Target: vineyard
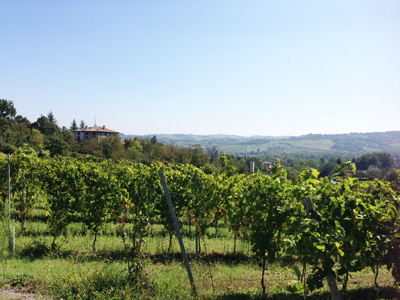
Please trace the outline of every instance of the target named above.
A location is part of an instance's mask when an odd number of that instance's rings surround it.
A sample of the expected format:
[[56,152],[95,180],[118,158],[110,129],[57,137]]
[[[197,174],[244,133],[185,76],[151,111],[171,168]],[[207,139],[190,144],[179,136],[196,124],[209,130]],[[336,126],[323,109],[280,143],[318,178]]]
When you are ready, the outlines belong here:
[[[109,265],[122,264],[123,276],[126,285],[137,298],[150,299],[169,298],[159,292],[161,284],[157,281],[154,261],[169,259],[181,260],[176,243],[174,226],[160,177],[162,169],[190,257],[198,264],[204,257],[203,277],[208,277],[206,287],[194,294],[188,278],[180,279],[188,283],[188,291],[181,298],[191,297],[229,299],[233,296],[227,292],[215,292],[214,283],[217,279],[216,258],[223,257],[242,262],[251,262],[257,269],[259,287],[241,298],[236,293],[237,299],[253,299],[271,294],[271,282],[265,282],[269,271],[278,263],[286,262],[293,275],[284,289],[279,291],[284,300],[289,295],[296,297],[312,297],[324,289],[324,284],[332,299],[339,299],[349,294],[348,287],[358,272],[372,272],[370,287],[378,285],[380,275],[386,277],[385,286],[400,282],[400,202],[396,193],[386,181],[361,181],[350,175],[356,171],[353,163],[344,163],[331,178],[321,178],[315,169],[304,169],[295,182],[288,180],[277,159],[269,175],[258,173],[247,175],[234,174],[227,160],[221,174],[212,174],[190,165],[165,165],[157,162],[149,166],[123,161],[95,161],[90,158],[39,158],[35,152],[19,150],[10,157],[10,175],[11,209],[8,209],[8,158],[0,156],[0,207],[6,212],[2,218],[3,237],[12,239],[7,220],[15,227],[16,241],[15,251],[2,251],[0,259],[4,265],[16,255],[40,261],[43,257],[68,256],[61,250],[64,245],[85,235],[85,244],[69,250],[70,257],[76,256],[90,243],[88,260],[97,259]],[[118,290],[115,282],[109,285],[91,287],[84,297],[77,292],[52,289],[56,298],[71,299],[128,299],[133,296],[125,290]],[[103,244],[107,241],[119,245],[108,258]],[[10,284],[10,279],[0,274],[0,286]],[[156,242],[162,236],[165,243]],[[195,283],[201,276],[195,274]],[[41,286],[40,279],[34,285]],[[394,298],[398,295],[393,288]],[[156,245],[151,248],[152,240]]]

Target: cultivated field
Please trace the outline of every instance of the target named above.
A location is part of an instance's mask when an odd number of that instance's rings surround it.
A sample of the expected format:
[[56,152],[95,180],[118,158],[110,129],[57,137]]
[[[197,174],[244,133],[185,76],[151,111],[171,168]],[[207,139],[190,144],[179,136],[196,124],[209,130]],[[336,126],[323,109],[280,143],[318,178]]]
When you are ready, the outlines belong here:
[[[260,281],[262,272],[259,261],[254,257],[245,235],[237,240],[236,254],[233,254],[234,240],[228,229],[229,225],[222,222],[218,226],[217,237],[214,228],[209,228],[201,240],[202,251],[200,255],[195,254],[195,227],[182,224],[185,247],[190,256],[191,266],[198,294],[194,297],[176,238],[173,239],[171,251],[168,253],[169,241],[168,235],[161,225],[154,224],[150,226],[144,247],[145,259],[145,272],[148,282],[139,290],[125,282],[127,265],[125,248],[117,228],[120,224],[108,223],[97,238],[96,251],[91,248],[94,237],[79,220],[68,225],[53,251],[50,246],[52,241],[47,224],[43,204],[37,203],[25,225],[25,233],[21,231],[20,225],[14,217],[13,224],[16,228],[15,253],[6,253],[8,241],[4,218],[2,224],[2,252],[0,272],[1,289],[23,291],[19,299],[51,299],[212,299],[263,299]],[[267,267],[265,280],[267,288],[267,299],[326,299],[330,297],[327,287],[306,294],[294,295],[287,292],[287,286],[298,279],[294,271],[295,261],[289,257],[284,257],[277,262]],[[386,268],[381,268],[378,279],[379,289],[374,284],[375,274],[369,269],[351,274],[345,299],[396,299],[396,292],[391,287],[394,279]]]
[[[347,175],[350,171],[355,173],[355,165],[349,162],[342,164],[330,178],[320,178],[317,170],[306,169],[293,181],[287,179],[286,173],[277,159],[269,175],[255,173],[250,175],[236,174],[224,155],[220,159],[225,168],[218,174],[209,174],[191,165],[164,165],[156,163],[149,166],[123,161],[94,161],[90,158],[40,158],[33,152],[21,150],[11,156],[10,162],[0,158],[0,204],[5,212],[0,218],[0,284],[4,297],[12,297],[11,289],[35,295],[21,293],[20,297],[66,299],[326,299],[396,299],[400,295],[393,285],[400,274],[399,200],[389,183],[378,180],[365,182]],[[177,220],[183,235],[183,243],[189,255],[194,282],[191,286],[171,220]],[[177,218],[172,218],[166,199],[170,193]],[[7,192],[6,170],[10,170],[11,192]],[[6,201],[5,194],[12,195],[12,201]]]

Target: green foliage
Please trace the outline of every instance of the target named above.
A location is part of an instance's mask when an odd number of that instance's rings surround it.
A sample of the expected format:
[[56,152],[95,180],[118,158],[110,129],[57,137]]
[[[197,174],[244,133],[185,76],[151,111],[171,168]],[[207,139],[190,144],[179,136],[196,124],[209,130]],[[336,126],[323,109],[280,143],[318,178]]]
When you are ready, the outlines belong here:
[[7,220],[4,215],[4,211],[2,208],[0,211],[0,263],[1,265],[8,255],[9,245],[8,243],[9,239],[9,235],[8,224]]
[[[359,181],[355,178],[339,177],[343,170],[350,167],[355,171],[354,164],[347,163],[342,165],[331,178],[318,179],[318,172],[306,170],[299,176],[299,181],[294,190],[295,199],[306,199],[305,208],[299,210],[290,219],[289,227],[290,241],[292,245],[291,252],[299,255],[304,263],[315,265],[313,271],[307,280],[308,287],[312,290],[321,287],[323,279],[330,276],[336,277],[361,270],[367,266],[373,268],[382,263],[384,257],[388,252],[391,246],[387,231],[384,226],[397,215],[398,200],[388,183],[377,181],[369,183]],[[335,263],[339,265],[338,270],[334,270]],[[388,226],[393,230],[394,226]]]
[[79,128],[75,119],[73,119],[72,123],[71,121],[70,131],[73,132],[76,130],[80,129]]
[[284,225],[291,214],[293,207],[291,206],[290,195],[291,184],[287,181],[285,170],[281,168],[279,160],[275,164],[272,171],[271,176],[264,176],[257,174],[252,177],[247,193],[244,197],[247,201],[247,205],[250,207],[246,216],[250,219],[251,225],[250,242],[252,243],[255,254],[262,259],[267,259],[268,263],[272,263],[280,256],[283,245],[283,233]]
[[38,118],[36,122],[32,123],[32,127],[37,129],[43,134],[48,137],[55,135],[60,134],[61,131],[59,127],[54,123],[54,119],[52,119],[53,122],[50,121],[47,117],[43,116],[42,116]]
[[8,119],[12,119],[14,118],[16,114],[16,110],[14,106],[13,102],[5,99],[0,99],[0,118]]
[[123,145],[121,143],[119,136],[113,135],[111,135],[101,139],[99,142],[99,144],[103,153],[104,157],[108,159],[111,158],[122,158],[121,153],[124,149]]
[[61,136],[62,135],[55,135],[48,137],[48,138],[45,143],[45,149],[49,151],[51,156],[59,155],[63,155],[65,154],[68,147],[68,145]]
[[[146,259],[143,253],[143,247],[149,226],[149,219],[136,212],[127,215],[125,215],[120,218],[120,223],[119,232],[122,237],[127,258],[128,282],[136,286],[142,287],[143,286],[149,286],[150,282],[146,273],[145,270]],[[128,223],[132,225],[128,228],[124,227]]]
[[[107,161],[96,162],[91,159],[58,157],[39,159],[33,150],[20,150],[11,156],[14,202],[20,212],[24,212],[38,191],[46,195],[45,204],[50,232],[54,239],[59,236],[72,221],[79,217],[86,227],[96,233],[103,228],[107,222],[120,222],[126,248],[133,255],[128,267],[131,278],[143,271],[141,249],[145,239],[147,225],[154,220],[163,225],[167,233],[173,234],[173,226],[160,181],[158,170],[163,168],[178,219],[182,221],[189,220],[199,234],[205,234],[206,230],[223,219],[228,221],[234,236],[247,234],[254,253],[262,262],[264,272],[266,263],[271,264],[284,254],[291,254],[297,257],[302,264],[310,264],[314,266],[303,287],[311,290],[321,287],[325,278],[335,279],[339,276],[346,278],[349,273],[359,271],[366,267],[377,269],[382,263],[392,267],[395,255],[389,263],[386,257],[398,249],[399,199],[388,183],[378,180],[363,182],[346,174],[355,172],[355,165],[349,162],[339,166],[331,176],[322,178],[316,169],[304,169],[299,175],[296,182],[289,181],[285,170],[277,159],[269,175],[264,175],[260,172],[246,176],[236,174],[229,169],[230,162],[226,156],[221,156],[220,161],[223,168],[220,174],[209,174],[191,165],[164,165],[157,163],[147,166],[139,163]],[[26,202],[22,203],[19,196],[23,169],[25,169]],[[4,156],[0,161],[1,174],[6,174],[6,164]],[[5,189],[3,176],[1,191]],[[295,284],[293,288],[299,289],[301,285]]]

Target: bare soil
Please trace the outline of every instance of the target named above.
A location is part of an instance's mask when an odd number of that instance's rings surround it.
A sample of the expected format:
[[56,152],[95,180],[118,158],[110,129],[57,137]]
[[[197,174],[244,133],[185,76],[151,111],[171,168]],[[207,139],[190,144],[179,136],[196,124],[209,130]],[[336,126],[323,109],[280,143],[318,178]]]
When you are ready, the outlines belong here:
[[33,293],[26,292],[18,290],[6,289],[8,290],[0,290],[0,300],[6,300],[10,299],[17,300],[37,300],[41,299],[42,300],[47,299],[51,299],[42,295],[38,295]]

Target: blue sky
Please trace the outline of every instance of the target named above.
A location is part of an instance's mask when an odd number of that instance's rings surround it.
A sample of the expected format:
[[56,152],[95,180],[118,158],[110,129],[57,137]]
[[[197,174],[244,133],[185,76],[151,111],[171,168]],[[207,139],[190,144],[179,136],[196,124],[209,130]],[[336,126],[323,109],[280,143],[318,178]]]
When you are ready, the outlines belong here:
[[343,133],[400,130],[400,2],[396,0],[348,0],[322,1],[318,0],[256,1],[123,1],[10,1],[1,0],[0,5],[0,98],[13,101],[18,113],[33,121],[52,110],[60,126],[69,127],[73,119],[93,125],[96,116],[97,124],[128,134],[157,134],[161,133],[263,135],[302,135],[310,133]]

